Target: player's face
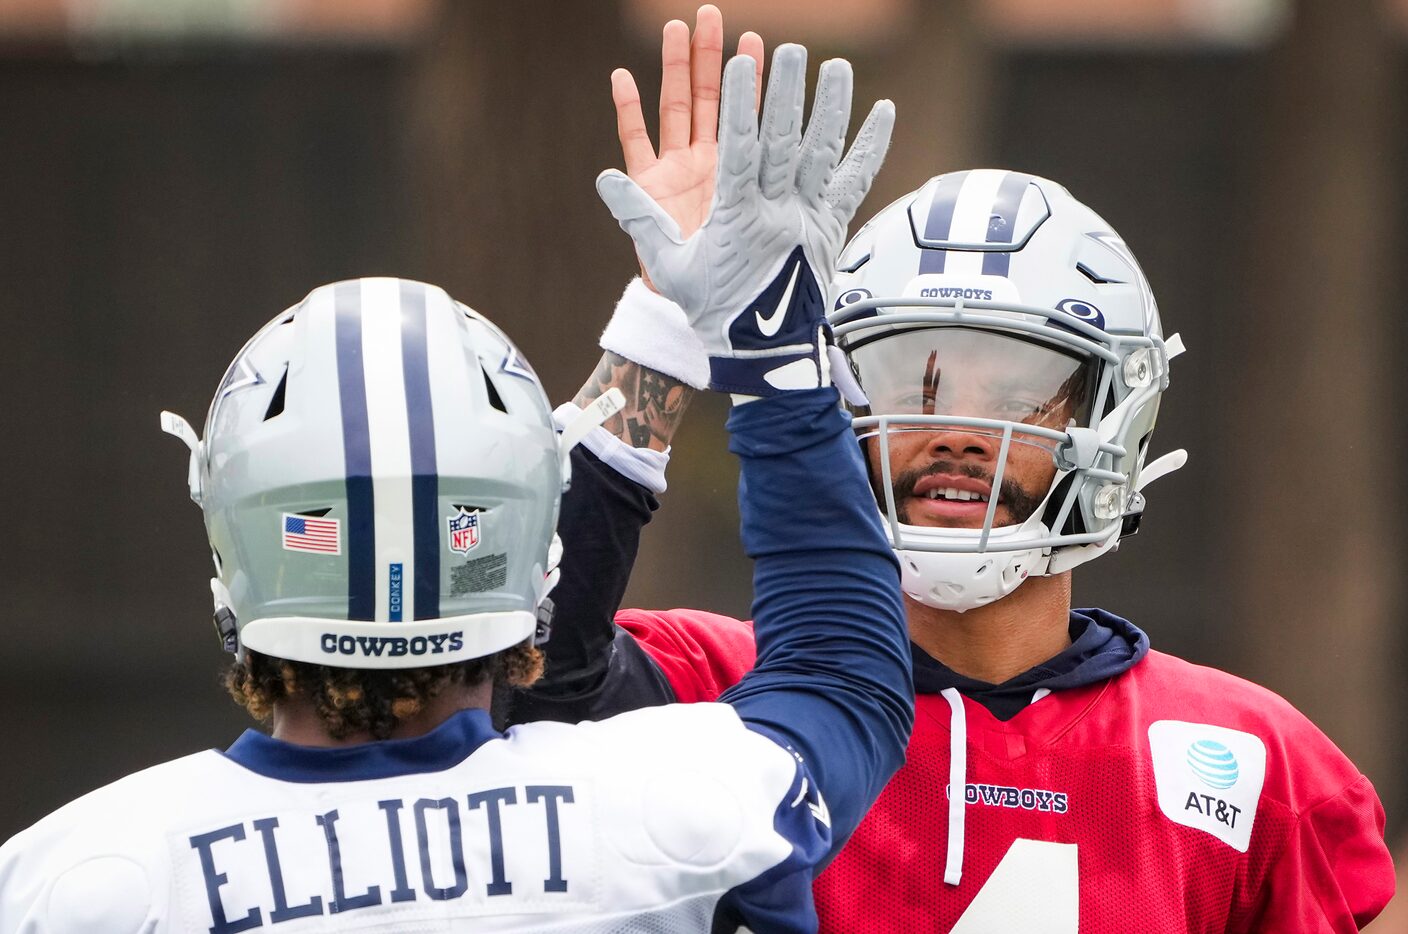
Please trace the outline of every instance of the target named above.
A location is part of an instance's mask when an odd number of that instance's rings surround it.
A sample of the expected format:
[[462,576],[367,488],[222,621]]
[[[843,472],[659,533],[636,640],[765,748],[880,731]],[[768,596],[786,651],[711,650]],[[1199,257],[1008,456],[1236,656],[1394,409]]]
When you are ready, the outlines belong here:
[[[913,331],[884,338],[851,352],[871,403],[870,414],[941,416],[987,419],[1015,423],[999,488],[995,489],[1003,432],[995,427],[893,424],[884,437],[890,457],[890,480],[899,521],[912,525],[959,528],[982,528],[992,496],[998,497],[993,526],[1021,524],[1041,506],[1056,475],[1052,441],[1022,429],[1025,425],[1060,430],[1084,415],[1087,369],[1081,359],[1019,338],[965,329],[950,328]],[[880,453],[881,436],[868,438],[866,448],[878,501],[885,504]]]

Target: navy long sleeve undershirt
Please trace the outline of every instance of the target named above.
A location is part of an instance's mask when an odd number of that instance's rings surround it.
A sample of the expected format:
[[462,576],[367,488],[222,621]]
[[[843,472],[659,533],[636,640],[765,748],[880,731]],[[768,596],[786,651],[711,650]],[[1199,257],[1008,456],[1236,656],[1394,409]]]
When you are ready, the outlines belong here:
[[746,722],[785,739],[803,756],[830,803],[836,840],[845,840],[903,759],[914,715],[910,651],[896,559],[881,526],[848,416],[840,410],[834,388],[789,392],[734,408],[729,416],[730,448],[740,459],[741,534],[745,551],[754,561],[754,629],[758,652],[755,668],[719,699],[732,705]]
[[563,543],[562,576],[552,595],[556,607],[550,639],[543,647],[547,659],[544,677],[530,689],[511,691],[505,720],[509,724],[546,720],[574,723],[586,720],[598,720],[631,710],[676,701],[668,680],[635,639],[613,623],[639,550],[641,532],[659,503],[654,495],[579,445],[572,452],[572,485],[563,498],[558,527]]

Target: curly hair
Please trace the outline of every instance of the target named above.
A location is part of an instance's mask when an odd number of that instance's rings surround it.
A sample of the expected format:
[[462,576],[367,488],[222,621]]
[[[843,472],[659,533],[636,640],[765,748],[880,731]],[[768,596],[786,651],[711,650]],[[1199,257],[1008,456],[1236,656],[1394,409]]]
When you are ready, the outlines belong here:
[[490,656],[448,665],[409,669],[363,669],[341,668],[281,659],[246,650],[244,660],[236,660],[226,672],[223,681],[230,695],[259,722],[269,723],[275,702],[301,694],[312,702],[324,727],[335,740],[357,733],[366,732],[376,739],[387,739],[399,722],[422,711],[428,701],[453,685],[476,686],[487,681],[502,682],[515,687],[528,687],[541,676],[544,663],[543,653],[529,640]]

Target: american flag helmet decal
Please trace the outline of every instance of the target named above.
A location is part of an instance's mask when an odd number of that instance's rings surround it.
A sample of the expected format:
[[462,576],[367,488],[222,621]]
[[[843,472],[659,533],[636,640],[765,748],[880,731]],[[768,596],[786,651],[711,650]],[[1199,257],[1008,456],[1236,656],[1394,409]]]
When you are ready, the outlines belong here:
[[285,550],[335,555],[341,555],[341,524],[338,520],[295,515],[284,513],[282,517],[282,543]]

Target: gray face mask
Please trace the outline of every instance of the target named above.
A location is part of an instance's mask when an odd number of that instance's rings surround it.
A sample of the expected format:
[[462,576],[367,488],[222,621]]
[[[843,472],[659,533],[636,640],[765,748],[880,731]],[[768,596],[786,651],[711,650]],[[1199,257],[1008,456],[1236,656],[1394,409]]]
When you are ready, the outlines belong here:
[[[852,348],[848,359],[867,397],[867,405],[851,409],[857,417],[889,416],[882,440],[877,434],[871,444],[890,444],[893,498],[900,524],[975,528],[986,514],[986,505],[996,492],[995,526],[1017,525],[1029,519],[1044,502],[1055,474],[1055,447],[1051,439],[1022,430],[1025,424],[1055,430],[1086,421],[1093,368],[1090,361],[1053,347],[998,332],[961,328],[918,328],[893,331]],[[944,424],[943,416],[1014,423],[1004,463],[996,462],[1003,435],[998,429]],[[904,416],[922,416],[928,424],[907,424]],[[872,471],[877,485],[885,480]]]

